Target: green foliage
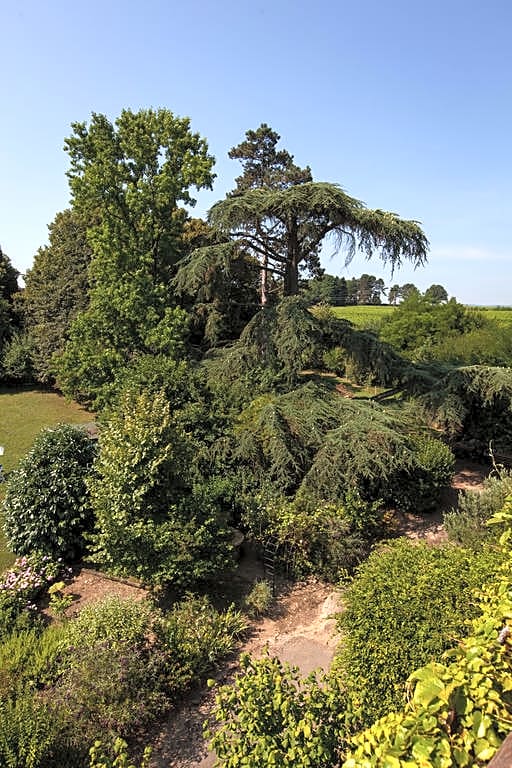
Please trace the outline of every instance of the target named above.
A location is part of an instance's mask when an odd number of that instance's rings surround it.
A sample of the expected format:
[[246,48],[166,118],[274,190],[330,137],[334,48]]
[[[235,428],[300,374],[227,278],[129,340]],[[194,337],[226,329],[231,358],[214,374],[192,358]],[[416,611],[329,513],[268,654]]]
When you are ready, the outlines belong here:
[[0,699],[7,697],[11,693],[19,688],[26,688],[39,689],[55,681],[61,671],[59,660],[65,638],[65,628],[60,625],[51,625],[43,630],[40,625],[30,629],[15,630],[10,634],[3,637],[0,646]]
[[413,438],[412,444],[413,460],[413,468],[411,472],[400,473],[393,483],[392,495],[398,507],[403,510],[408,510],[418,513],[434,511],[439,503],[442,490],[450,485],[453,475],[455,460],[454,456],[450,448],[440,441],[429,437],[421,436]]
[[111,749],[106,749],[104,745],[101,741],[96,741],[89,751],[90,759],[89,768],[149,768],[149,761],[151,754],[151,750],[148,746],[144,751],[143,757],[138,767],[131,760],[128,753],[128,744],[123,740],[118,738],[113,741]]
[[[335,764],[342,717],[340,700],[334,688],[324,679],[317,680],[314,675],[302,680],[297,669],[268,656],[255,660],[244,654],[240,661],[241,670],[233,683],[218,690],[209,728],[206,733],[221,765],[225,768],[235,768],[242,765],[278,766],[282,768],[294,768],[299,765],[309,768],[330,768]],[[214,727],[215,720],[219,727]]]
[[6,485],[3,507],[5,530],[10,545],[17,554],[24,554],[36,551],[55,557],[62,557],[71,560],[79,556],[84,548],[84,534],[92,529],[93,518],[85,481],[90,473],[96,446],[82,429],[69,425],[62,424],[52,429],[43,430],[38,436],[28,454],[21,460],[17,469],[10,473]]
[[[510,553],[501,569],[479,595],[479,616],[473,620],[469,636],[446,654],[442,662],[433,662],[415,671],[409,678],[409,700],[402,711],[389,714],[355,737],[343,768],[402,768],[413,765],[437,768],[461,767],[488,764],[510,729],[512,710],[510,641],[497,642],[497,634],[504,620],[507,627],[512,613],[512,595],[510,587]],[[499,518],[510,527],[510,505]]]
[[193,484],[191,465],[193,454],[193,441],[171,414],[170,407],[163,393],[126,395],[100,436],[100,450],[89,486],[97,523],[94,542],[93,558],[115,573],[137,576],[152,584],[170,583],[177,587],[187,587],[217,573],[229,560],[229,534],[223,517],[202,486]]
[[231,606],[224,612],[217,612],[205,598],[189,597],[177,604],[166,614],[157,628],[157,643],[165,650],[169,660],[166,673],[166,686],[175,695],[187,689],[192,683],[201,679],[205,672],[212,669],[217,661],[233,652],[240,638],[247,631],[247,625],[243,616]]
[[487,456],[491,441],[495,451],[507,453],[512,442],[512,369],[482,366],[469,366],[450,371],[427,393],[421,399],[439,426],[445,430],[447,436],[457,447],[475,457]]
[[90,646],[81,646],[73,651],[71,664],[66,668],[49,694],[53,707],[61,711],[66,723],[62,732],[74,740],[78,746],[88,745],[101,736],[140,737],[148,726],[167,710],[169,704],[165,691],[165,675],[166,655],[156,650],[126,646],[120,651],[107,643],[98,642]]
[[481,549],[484,544],[494,540],[497,532],[486,526],[487,521],[502,508],[506,499],[512,492],[512,472],[502,470],[498,476],[491,476],[485,479],[482,491],[460,491],[457,508],[444,513],[444,526],[450,540],[467,548],[477,551]]
[[9,384],[24,384],[34,381],[35,376],[33,364],[35,349],[34,340],[30,334],[18,331],[14,333],[4,346],[4,352],[2,361],[3,377]]
[[234,458],[238,465],[247,465],[261,485],[271,485],[278,491],[289,495],[298,491],[298,498],[319,503],[326,500],[334,503],[354,489],[366,501],[382,500],[402,508],[429,509],[438,499],[441,488],[449,483],[453,468],[453,457],[450,450],[437,441],[424,437],[415,417],[406,409],[391,409],[374,402],[343,399],[310,383],[283,395],[264,395],[256,399],[240,415],[235,430]]
[[61,563],[50,559],[47,555],[34,553],[16,559],[12,567],[4,573],[0,582],[0,636],[9,634],[11,631],[29,628],[35,619],[36,606],[35,601],[48,584],[55,579],[61,570]]
[[269,581],[258,579],[247,596],[244,601],[244,606],[250,617],[258,618],[267,614],[274,600],[272,586]]
[[15,270],[6,254],[4,254],[0,247],[0,363],[2,359],[4,346],[11,336],[18,323],[14,312],[13,303],[15,297],[18,290],[17,278],[19,273]]
[[64,632],[65,636],[64,645],[74,649],[91,646],[100,643],[104,643],[116,650],[120,650],[128,648],[141,648],[145,646],[154,621],[154,616],[148,604],[144,601],[137,601],[122,599],[113,595],[83,607],[76,618],[66,624]]
[[76,399],[102,407],[111,401],[116,379],[126,364],[135,354],[161,353],[179,326],[184,324],[184,312],[174,309],[169,287],[175,263],[183,254],[183,230],[187,215],[181,204],[194,205],[189,188],[211,187],[213,158],[208,154],[206,142],[191,131],[188,119],[175,117],[168,109],[132,111],[124,110],[113,126],[103,114],[93,114],[90,124],[73,123],[73,135],[64,142],[72,164],[68,173],[72,194],[73,208],[90,223],[87,234],[91,247],[89,307],[72,322],[68,344],[58,363],[58,379],[64,392]]
[[59,727],[59,714],[51,710],[45,702],[41,700],[31,691],[21,691],[6,698],[0,698],[0,766],[7,768],[47,768],[50,762]]
[[398,267],[404,258],[418,265],[425,262],[428,242],[417,222],[401,220],[396,214],[366,209],[361,202],[350,197],[335,184],[310,181],[280,188],[266,187],[250,188],[215,204],[209,212],[209,221],[222,235],[234,238],[238,248],[249,252],[257,258],[266,274],[283,278],[283,295],[295,295],[299,288],[299,268],[302,264],[315,266],[315,256],[324,238],[330,233],[336,238],[337,250],[346,247],[349,261],[359,247],[369,258],[376,250],[383,261]]
[[390,344],[400,353],[413,360],[444,360],[445,356],[438,351],[438,347],[450,344],[452,340],[482,327],[485,321],[482,315],[476,311],[465,307],[453,299],[446,303],[439,303],[426,295],[422,296],[416,291],[403,301],[381,326],[379,339]]
[[252,539],[263,547],[271,536],[279,545],[277,561],[282,563],[290,574],[298,578],[315,574],[334,582],[341,580],[368,554],[372,542],[378,533],[382,518],[382,506],[377,502],[373,504],[364,503],[357,493],[352,492],[347,495],[342,503],[318,503],[291,502],[280,499],[269,500],[255,499],[255,503],[247,509],[242,521]]
[[23,319],[24,328],[30,340],[30,361],[38,380],[44,383],[53,382],[54,367],[52,361],[53,355],[62,351],[72,320],[87,307],[89,283],[87,272],[91,257],[91,248],[87,240],[87,220],[75,210],[68,209],[57,214],[54,220],[49,226],[49,245],[39,249],[34,258],[33,266],[25,274],[25,288],[18,298],[18,307]]
[[377,718],[402,706],[404,702],[406,680],[412,669],[440,658],[442,652],[451,646],[453,638],[467,634],[467,619],[474,616],[477,609],[472,597],[473,590],[494,577],[502,556],[491,552],[476,553],[450,546],[435,547],[398,539],[379,548],[360,567],[357,575],[344,596],[345,611],[339,616],[339,626],[343,634],[341,657],[344,681],[352,700],[355,713],[362,724],[367,725]]

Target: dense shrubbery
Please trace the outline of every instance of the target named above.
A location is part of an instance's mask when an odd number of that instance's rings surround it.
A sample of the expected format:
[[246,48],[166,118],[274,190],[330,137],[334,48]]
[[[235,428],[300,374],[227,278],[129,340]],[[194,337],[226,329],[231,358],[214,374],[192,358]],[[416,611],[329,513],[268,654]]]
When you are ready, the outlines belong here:
[[171,412],[170,406],[163,393],[126,396],[117,410],[113,413],[99,440],[100,452],[95,465],[95,474],[89,484],[92,504],[96,517],[96,531],[93,541],[93,556],[102,565],[115,573],[136,576],[152,584],[169,584],[186,589],[213,576],[229,564],[230,538],[224,513],[208,498],[207,488],[193,474],[192,461],[194,446],[192,440]]
[[312,768],[330,768],[335,764],[341,725],[344,719],[342,701],[337,687],[325,678],[316,679],[315,674],[303,680],[297,669],[267,656],[255,661],[246,655],[241,657],[241,670],[233,684],[222,688],[218,691],[209,730],[207,734],[223,768],[235,768],[244,763],[254,765],[277,765],[286,768],[305,766]]
[[10,569],[3,574],[0,583],[0,638],[10,632],[14,626],[29,628],[35,615],[36,606],[35,601],[43,590],[55,579],[62,567],[60,563],[52,560],[46,555],[33,554],[29,556],[18,558]]
[[[30,631],[14,627],[12,633],[4,636],[0,648],[0,764],[37,768],[82,768],[87,764],[88,747],[98,738],[123,736],[131,741],[166,711],[188,687],[215,666],[218,659],[232,652],[246,627],[243,617],[231,607],[224,614],[214,610],[206,599],[188,598],[164,615],[144,603],[111,597],[83,609],[78,618],[62,625],[45,628],[40,624]],[[24,762],[9,763],[17,749]],[[114,765],[123,765],[120,758]]]
[[509,451],[512,443],[512,369],[481,366],[471,366],[452,370],[421,398],[433,418],[444,431],[453,444],[457,445],[460,450],[477,457],[487,456],[491,442],[496,453]]
[[498,566],[499,558],[492,552],[478,554],[450,546],[433,547],[423,543],[399,540],[379,548],[360,568],[356,577],[344,595],[345,611],[339,616],[339,625],[344,637],[342,656],[345,683],[352,695],[361,723],[366,724],[403,704],[406,680],[412,669],[440,657],[441,653],[452,644],[454,638],[467,632],[467,619],[472,617],[476,609],[472,602],[472,591],[492,578]]
[[16,554],[26,554],[37,552],[56,558],[75,559],[81,555],[85,545],[84,534],[91,531],[93,524],[93,516],[85,480],[90,474],[96,446],[83,429],[69,425],[61,425],[55,428],[43,430],[37,438],[29,453],[21,460],[17,469],[10,473],[6,486],[3,508],[6,534],[10,545]]

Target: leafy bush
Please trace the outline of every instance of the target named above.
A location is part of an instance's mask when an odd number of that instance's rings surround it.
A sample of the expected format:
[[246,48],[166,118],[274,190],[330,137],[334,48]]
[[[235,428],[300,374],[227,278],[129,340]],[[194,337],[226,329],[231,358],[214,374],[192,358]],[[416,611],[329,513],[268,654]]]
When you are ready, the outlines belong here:
[[129,647],[141,648],[145,646],[154,622],[157,618],[147,602],[121,598],[115,595],[111,595],[84,607],[75,618],[65,626],[65,644],[74,649],[93,645],[101,641],[116,650],[120,650]]
[[189,597],[173,607],[163,620],[157,632],[159,646],[165,650],[169,657],[169,665],[167,671],[167,686],[171,692],[181,692],[213,666],[217,660],[231,653],[235,648],[238,640],[248,628],[242,615],[231,606],[223,613],[217,612],[205,598]]
[[31,691],[25,691],[21,690],[7,698],[0,698],[0,765],[9,768],[48,768],[54,745],[57,740],[60,726],[58,713],[54,712]]
[[314,573],[332,581],[339,581],[367,555],[382,520],[382,508],[379,502],[371,504],[365,502],[354,492],[348,494],[342,504],[323,502],[307,503],[302,499],[293,503],[282,499],[264,500],[258,497],[247,510],[243,522],[251,538],[263,546],[271,536],[278,543],[277,562],[286,567],[287,571],[296,577],[302,577]]
[[62,424],[54,428],[43,430],[36,439],[32,448],[11,473],[6,484],[3,510],[5,521],[5,530],[9,544],[16,554],[39,552],[56,558],[75,559],[82,553],[85,545],[84,534],[92,529],[93,517],[85,480],[90,473],[96,446],[82,429],[69,425]]
[[250,616],[256,618],[265,615],[269,610],[274,600],[272,586],[269,581],[258,579],[255,583],[251,590],[244,600],[244,606]]
[[37,627],[28,629],[15,629],[11,634],[4,637],[0,645],[0,699],[20,686],[35,688],[40,688],[55,681],[61,671],[59,661],[63,643],[64,627],[52,625],[46,628]]
[[[89,768],[136,768],[135,764],[129,758],[127,749],[128,745],[124,740],[117,738],[114,742],[111,749],[107,749],[101,741],[96,741],[89,751],[90,759]],[[151,748],[146,748],[138,768],[149,768],[149,759],[151,755]]]
[[317,681],[314,675],[302,680],[297,669],[267,656],[255,661],[245,654],[240,659],[241,672],[236,676],[234,683],[219,689],[212,715],[212,721],[205,733],[224,768],[235,768],[240,765],[277,765],[286,768],[305,766],[312,768],[327,768],[335,764],[340,734],[338,720],[340,701],[326,681]]
[[19,384],[31,382],[35,380],[35,374],[33,362],[35,350],[35,344],[30,334],[18,332],[14,334],[6,344],[3,353],[2,365],[3,369],[3,376],[8,382]]
[[212,577],[228,564],[230,553],[230,536],[224,516],[204,495],[202,486],[194,486],[192,468],[194,449],[192,438],[174,418],[164,392],[155,394],[127,395],[100,435],[100,452],[95,464],[95,475],[89,482],[92,504],[97,518],[93,557],[111,571],[120,574],[136,576],[154,585],[171,584],[176,587],[188,588],[199,581]]
[[47,695],[54,708],[62,712],[66,724],[62,732],[80,748],[105,735],[114,736],[118,735],[124,738],[141,736],[146,728],[168,709],[169,703],[165,688],[166,654],[158,650],[127,645],[122,649],[115,648],[106,642],[97,642],[92,645],[75,648],[70,660],[70,664]]
[[502,452],[507,453],[512,443],[512,369],[486,366],[471,366],[454,369],[438,380],[436,384],[422,399],[431,416],[444,431],[456,449],[477,458],[487,457],[490,442],[497,453]]
[[387,712],[403,705],[406,680],[412,669],[439,658],[442,652],[450,646],[454,636],[463,636],[467,631],[467,619],[476,614],[471,592],[495,576],[501,556],[491,552],[476,554],[453,546],[435,547],[398,539],[378,549],[360,567],[357,575],[344,596],[345,610],[339,617],[339,626],[343,634],[343,649],[341,655],[344,679],[362,724],[368,724]]
[[453,475],[455,458],[450,448],[440,441],[435,439],[425,437],[413,438],[413,466],[410,472],[403,473],[399,472],[389,491],[389,496],[401,510],[410,510],[418,513],[433,511],[438,504],[442,490],[450,485]]
[[389,713],[369,728],[355,736],[343,768],[382,768],[389,765],[398,768],[414,765],[425,765],[435,767],[487,765],[511,729],[512,718],[510,632],[507,621],[508,637],[502,633],[504,617],[512,617],[512,592],[510,586],[510,545],[512,513],[512,496],[492,521],[506,526],[500,541],[505,559],[492,581],[476,594],[479,615],[473,621],[469,635],[444,655],[442,662],[433,662],[415,671],[409,678],[409,699],[403,710]]
[[488,527],[486,523],[489,518],[501,509],[508,495],[512,494],[512,471],[502,471],[499,476],[485,478],[482,492],[468,491],[459,492],[458,507],[449,511],[444,514],[444,524],[449,540],[468,548],[478,551],[486,543],[496,538],[496,530]]

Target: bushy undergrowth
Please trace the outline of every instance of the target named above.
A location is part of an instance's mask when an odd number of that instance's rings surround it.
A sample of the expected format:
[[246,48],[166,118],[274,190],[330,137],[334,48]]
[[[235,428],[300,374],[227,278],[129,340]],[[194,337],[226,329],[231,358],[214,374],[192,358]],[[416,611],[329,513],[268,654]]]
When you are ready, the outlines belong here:
[[2,575],[0,582],[0,639],[11,632],[14,626],[29,628],[36,617],[36,606],[35,601],[40,594],[57,576],[62,569],[62,563],[53,560],[46,555],[32,554],[34,555],[17,558],[12,567]]
[[[84,608],[77,618],[60,625],[46,628],[40,624],[29,630],[15,628],[0,644],[0,725],[4,730],[0,740],[0,765],[18,768],[86,768],[89,747],[98,739],[122,737],[132,742],[169,709],[192,683],[199,680],[224,656],[232,652],[246,627],[244,617],[231,607],[223,613],[216,611],[205,598],[188,598],[176,605],[165,615],[145,603],[110,597]],[[113,766],[127,765],[127,751],[104,749]],[[10,762],[6,756],[17,749],[25,762]],[[33,763],[25,755],[25,746],[34,752]],[[95,752],[95,759],[99,761],[100,747]],[[44,730],[44,738],[36,738]]]
[[368,724],[385,713],[403,705],[407,677],[414,668],[439,658],[442,652],[452,644],[454,637],[464,636],[467,631],[467,620],[475,615],[476,605],[472,598],[473,590],[493,578],[502,556],[492,551],[476,553],[452,546],[433,547],[423,543],[398,540],[383,545],[362,564],[354,580],[344,594],[345,611],[339,616],[339,627],[343,636],[343,648],[341,656],[345,682],[352,698],[357,716],[362,724]]

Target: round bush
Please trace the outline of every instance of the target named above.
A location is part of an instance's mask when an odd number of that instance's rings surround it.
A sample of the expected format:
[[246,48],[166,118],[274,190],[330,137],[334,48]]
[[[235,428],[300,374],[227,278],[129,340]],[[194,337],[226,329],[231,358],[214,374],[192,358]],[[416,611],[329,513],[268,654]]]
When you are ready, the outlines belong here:
[[37,551],[55,558],[61,557],[68,562],[80,557],[84,547],[84,534],[93,528],[93,516],[85,480],[90,473],[96,446],[83,429],[69,425],[60,425],[55,428],[43,430],[36,439],[32,448],[20,462],[17,469],[10,473],[7,483],[3,508],[6,535],[10,546],[16,554],[22,555]]
[[442,652],[452,646],[454,638],[467,635],[469,628],[468,620],[474,617],[478,610],[473,599],[473,591],[495,578],[502,556],[494,551],[472,552],[451,545],[435,547],[422,543],[401,539],[384,545],[374,552],[360,567],[356,577],[344,595],[345,610],[339,617],[339,626],[343,635],[342,663],[344,680],[362,723],[368,725],[388,712],[403,707],[406,681],[413,670],[441,657]]

